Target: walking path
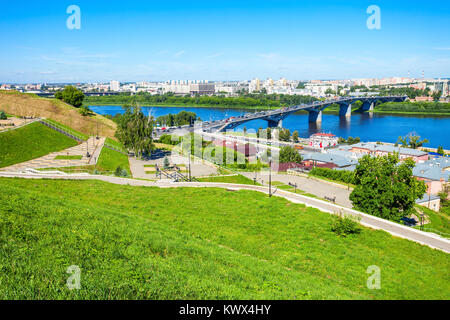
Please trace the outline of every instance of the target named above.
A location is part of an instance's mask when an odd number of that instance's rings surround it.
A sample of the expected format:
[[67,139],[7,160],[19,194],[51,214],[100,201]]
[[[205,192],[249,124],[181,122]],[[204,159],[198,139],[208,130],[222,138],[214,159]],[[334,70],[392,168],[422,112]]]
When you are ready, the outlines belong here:
[[[43,157],[25,162],[1,169],[3,171],[7,171],[14,172],[23,171],[27,169],[40,169],[53,168],[70,167],[92,165],[96,164],[105,142],[105,138],[96,139],[95,137],[91,137],[86,141],[74,147],[62,151],[49,154]],[[82,158],[78,160],[56,160],[56,156],[82,156]],[[89,159],[87,156],[87,150],[92,155]]]
[[[381,229],[395,236],[410,240],[445,252],[450,254],[450,240],[438,236],[434,234],[424,232],[360,212],[324,201],[281,190],[278,190],[275,196],[284,198],[294,203],[301,203],[318,209],[324,212],[335,214],[345,214],[354,216],[359,218],[362,225],[375,229]],[[76,180],[98,180],[121,185],[157,187],[166,188],[186,187],[209,188],[223,188],[231,190],[251,190],[268,194],[268,188],[259,186],[216,183],[170,183],[165,181],[161,181],[156,183],[149,181],[121,178],[109,176],[74,175],[68,176],[22,173],[4,172],[0,172],[0,177],[16,177],[30,179],[53,179]]]
[[[338,186],[325,182],[294,175],[272,173],[272,181],[278,181],[287,185],[290,183],[297,184],[298,189],[316,196],[322,199],[326,197],[332,198],[336,197],[336,203],[348,208],[353,208],[352,204],[349,198],[351,191],[344,188],[344,186]],[[269,182],[269,173],[265,171],[265,173],[257,175],[257,182],[261,183],[264,185],[268,186]],[[247,172],[242,172],[241,174],[252,180],[255,178],[255,173]]]
[[[35,122],[37,122],[41,120],[40,118],[28,119],[24,119],[15,117],[11,117],[6,120],[0,120],[0,132],[5,132],[15,130],[23,127]],[[15,124],[13,125],[11,127],[11,124]]]
[[[162,168],[164,164],[164,156],[158,159],[152,160],[140,160],[133,157],[129,158],[130,167],[132,174],[133,178],[150,179],[155,179],[156,175],[156,171],[151,172],[152,171],[148,167],[146,171],[145,165],[157,165]],[[192,175],[196,177],[209,176],[217,173],[217,169],[213,165],[209,165],[200,161],[201,160],[192,159],[191,164],[191,169]],[[171,165],[184,165],[185,170],[188,170],[189,162],[188,157],[185,157],[172,152],[172,155],[167,155]],[[150,171],[151,173],[146,173]]]

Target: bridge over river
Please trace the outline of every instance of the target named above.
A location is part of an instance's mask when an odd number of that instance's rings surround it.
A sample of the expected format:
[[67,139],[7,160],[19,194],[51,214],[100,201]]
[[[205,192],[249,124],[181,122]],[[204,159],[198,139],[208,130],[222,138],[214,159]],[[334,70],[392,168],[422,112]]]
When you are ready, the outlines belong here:
[[263,111],[256,113],[249,113],[245,115],[234,118],[227,119],[209,122],[203,122],[203,130],[210,132],[223,132],[228,130],[232,130],[241,125],[247,122],[255,120],[266,120],[269,127],[282,127],[283,120],[290,115],[299,111],[309,111],[309,122],[322,122],[322,112],[324,110],[332,105],[339,105],[339,115],[343,117],[350,117],[352,112],[352,106],[355,102],[360,101],[362,102],[362,106],[357,110],[363,112],[368,112],[373,111],[374,107],[377,102],[385,103],[386,102],[402,102],[406,100],[408,96],[380,96],[378,97],[345,97],[333,100],[321,101],[317,101],[309,104],[305,104],[283,108],[271,111]]

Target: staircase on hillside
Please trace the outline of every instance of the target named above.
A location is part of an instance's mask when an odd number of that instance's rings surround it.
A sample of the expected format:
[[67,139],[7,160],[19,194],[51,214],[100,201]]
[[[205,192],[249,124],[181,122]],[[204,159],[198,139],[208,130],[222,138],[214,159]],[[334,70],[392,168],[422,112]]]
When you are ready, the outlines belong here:
[[80,138],[73,135],[63,129],[46,121],[41,119],[42,120],[39,120],[40,123],[54,130],[71,138],[79,142],[83,142],[85,140],[80,139]]

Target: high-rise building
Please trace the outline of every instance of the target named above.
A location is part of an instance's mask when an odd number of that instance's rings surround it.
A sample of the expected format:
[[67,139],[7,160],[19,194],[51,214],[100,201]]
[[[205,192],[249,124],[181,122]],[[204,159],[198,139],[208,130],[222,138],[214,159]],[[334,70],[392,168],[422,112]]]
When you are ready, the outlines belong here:
[[120,89],[120,82],[118,81],[114,81],[114,80],[110,82],[110,90],[113,91],[119,91]]

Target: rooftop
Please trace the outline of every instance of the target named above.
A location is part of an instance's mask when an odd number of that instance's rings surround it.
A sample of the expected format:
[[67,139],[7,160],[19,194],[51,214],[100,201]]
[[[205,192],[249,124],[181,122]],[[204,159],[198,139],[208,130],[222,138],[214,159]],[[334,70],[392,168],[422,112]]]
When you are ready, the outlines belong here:
[[391,145],[387,145],[379,144],[371,142],[365,143],[361,142],[351,146],[353,147],[351,148],[356,148],[365,149],[369,150],[373,152],[378,152],[376,151],[383,152],[393,153],[395,152],[399,153],[403,155],[418,156],[422,156],[427,155],[427,152],[422,151],[420,150],[401,147]]
[[417,177],[429,180],[438,181],[442,179],[447,183],[450,179],[450,159],[441,157],[443,158],[438,158],[430,160],[426,162],[416,165],[413,170],[413,175]]

